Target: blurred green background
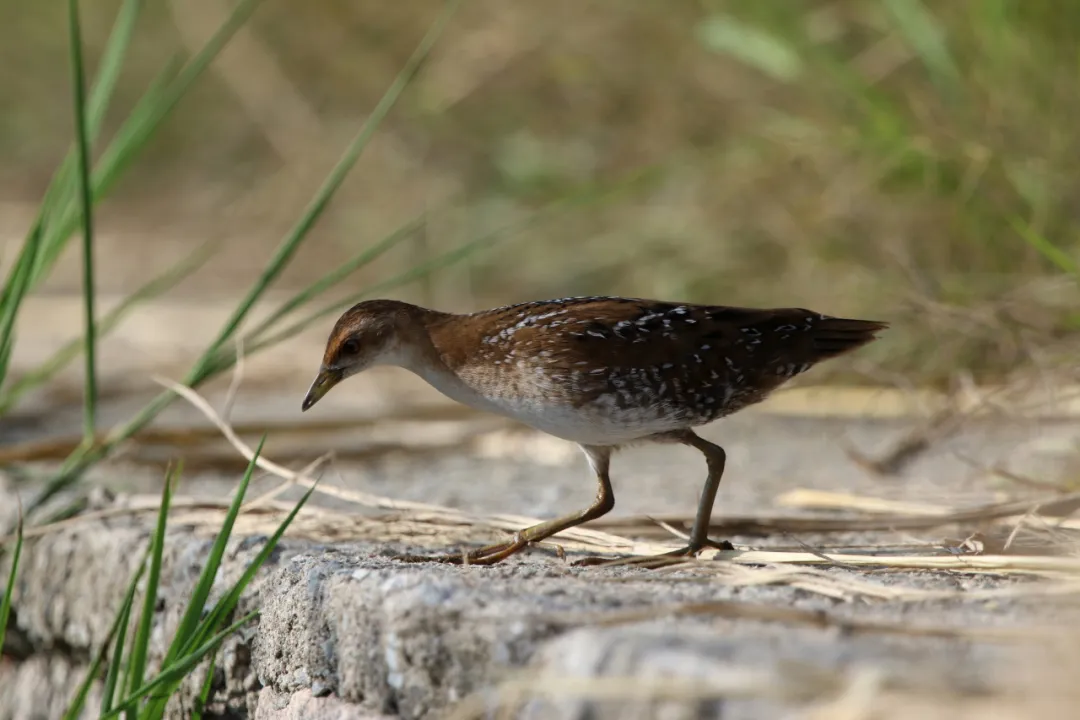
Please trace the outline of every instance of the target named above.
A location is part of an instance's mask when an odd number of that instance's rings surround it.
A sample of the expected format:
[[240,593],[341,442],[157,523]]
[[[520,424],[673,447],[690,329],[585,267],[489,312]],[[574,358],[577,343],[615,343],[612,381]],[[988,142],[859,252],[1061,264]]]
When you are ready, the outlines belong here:
[[[560,295],[613,293],[724,304],[792,306],[892,321],[890,337],[868,349],[867,380],[944,383],[961,370],[988,379],[1075,349],[1080,316],[1075,268],[1080,240],[1080,131],[1080,5],[1042,0],[712,0],[467,0],[283,279],[285,288],[306,283],[422,211],[430,213],[424,231],[360,273],[355,283],[371,283],[561,199],[608,193],[609,197],[525,229],[396,296],[454,311]],[[209,239],[221,242],[215,259],[171,294],[176,298],[230,300],[252,280],[439,11],[436,0],[265,1],[102,206],[97,221],[98,291],[126,293]],[[6,270],[57,164],[71,145],[71,98],[63,3],[8,0],[0,11],[0,235]],[[231,0],[172,0],[146,4],[104,133],[106,137],[166,62],[201,45],[232,8]],[[91,72],[119,7],[117,0],[82,4]],[[77,293],[81,276],[74,244],[43,290]]]

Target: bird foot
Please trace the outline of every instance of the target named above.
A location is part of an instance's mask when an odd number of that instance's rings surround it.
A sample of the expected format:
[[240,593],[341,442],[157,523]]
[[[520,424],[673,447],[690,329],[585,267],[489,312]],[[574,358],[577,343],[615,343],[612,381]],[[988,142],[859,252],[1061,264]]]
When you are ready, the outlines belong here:
[[640,567],[646,569],[653,569],[683,562],[686,558],[695,556],[702,550],[709,547],[722,551],[730,551],[736,548],[728,541],[715,541],[707,538],[699,543],[691,543],[682,548],[657,555],[643,556],[633,556],[618,558],[591,556],[573,562],[573,566],[600,566],[605,567],[628,566]]
[[493,565],[523,549],[528,543],[519,533],[515,533],[512,539],[502,543],[498,543],[467,551],[463,550],[457,553],[434,555],[414,555],[410,554],[395,556],[393,559],[403,562],[412,563],[433,562],[462,565]]

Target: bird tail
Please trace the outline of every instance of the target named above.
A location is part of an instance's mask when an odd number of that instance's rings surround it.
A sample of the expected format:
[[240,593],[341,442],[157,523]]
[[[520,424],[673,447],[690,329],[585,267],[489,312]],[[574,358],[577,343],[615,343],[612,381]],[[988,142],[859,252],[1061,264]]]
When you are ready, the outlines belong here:
[[819,361],[847,353],[871,342],[877,338],[876,334],[890,326],[886,322],[839,318],[825,316],[815,325],[811,343]]

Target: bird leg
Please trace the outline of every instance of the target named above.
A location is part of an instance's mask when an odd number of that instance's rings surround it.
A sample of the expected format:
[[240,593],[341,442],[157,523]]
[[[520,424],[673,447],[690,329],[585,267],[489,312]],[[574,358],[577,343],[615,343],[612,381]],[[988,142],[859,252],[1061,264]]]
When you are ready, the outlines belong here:
[[701,496],[687,547],[674,553],[679,554],[694,555],[707,546],[722,550],[734,549],[728,541],[717,542],[708,538],[708,531],[719,486],[726,465],[726,454],[722,447],[701,438],[689,429],[681,433],[682,437],[680,441],[697,449],[704,454],[707,462],[708,474]]
[[600,517],[611,511],[614,506],[614,496],[609,477],[610,457],[614,449],[610,447],[581,445],[597,477],[598,485],[596,498],[590,506],[573,514],[539,523],[515,532],[510,540],[455,554],[431,556],[415,555],[400,556],[395,559],[407,562],[438,562],[468,565],[489,565],[494,564],[518,552],[531,543],[538,542],[565,530]]
[[659,566],[676,562],[675,558],[692,557],[705,548],[710,547],[720,550],[734,550],[729,541],[714,541],[707,537],[717,491],[725,468],[726,454],[723,448],[700,437],[690,429],[654,435],[650,439],[662,442],[675,442],[696,448],[704,455],[707,463],[708,473],[688,540],[688,544],[682,548],[658,555],[618,559],[595,557],[586,557],[574,563],[575,565],[624,564],[651,566]]

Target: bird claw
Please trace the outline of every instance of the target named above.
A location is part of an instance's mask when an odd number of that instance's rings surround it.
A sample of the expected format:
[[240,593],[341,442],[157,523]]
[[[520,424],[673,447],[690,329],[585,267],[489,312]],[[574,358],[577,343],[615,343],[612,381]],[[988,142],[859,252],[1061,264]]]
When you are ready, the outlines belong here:
[[433,562],[462,565],[493,565],[521,550],[529,544],[519,532],[514,534],[513,538],[505,542],[486,546],[470,551],[464,551],[443,555],[406,555],[394,556],[395,560],[410,563]]
[[727,540],[719,541],[715,541],[706,537],[704,544],[705,546],[710,547],[719,551],[733,551],[736,549],[731,542]]
[[468,565],[487,565],[497,563],[501,558],[494,558],[493,554],[481,553],[490,548],[481,548],[474,551],[436,555],[424,555],[408,554],[392,556],[394,560],[407,563],[419,563],[432,562],[445,564]]
[[708,547],[723,551],[731,551],[736,548],[728,541],[715,541],[707,538],[699,544],[692,543],[682,548],[657,555],[645,556],[634,556],[619,558],[608,558],[597,556],[591,556],[577,560],[571,564],[577,566],[600,566],[605,567],[628,566],[640,567],[646,569],[653,569],[683,562],[687,558],[694,557],[702,550]]

